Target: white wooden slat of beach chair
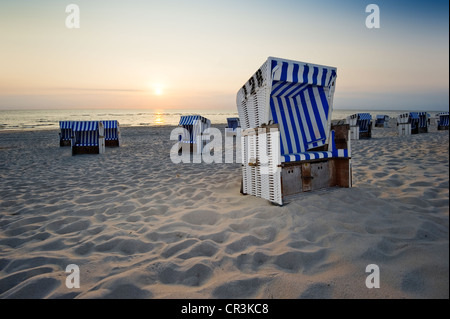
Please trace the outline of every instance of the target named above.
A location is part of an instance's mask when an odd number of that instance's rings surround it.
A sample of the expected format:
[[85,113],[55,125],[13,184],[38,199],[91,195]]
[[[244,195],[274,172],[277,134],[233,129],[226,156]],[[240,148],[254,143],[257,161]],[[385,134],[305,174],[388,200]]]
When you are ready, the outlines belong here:
[[72,155],[81,154],[103,154],[105,151],[105,146],[104,127],[102,121],[77,121],[73,123],[73,136],[71,145],[72,147]]
[[398,132],[400,136],[406,136],[411,135],[411,122],[410,113],[406,112],[398,115],[397,120]]
[[59,135],[60,137],[60,146],[70,146],[73,133],[72,129],[73,123],[72,121],[59,121],[60,131]]
[[437,129],[440,130],[449,130],[449,112],[440,112],[442,113],[438,113],[438,117],[439,117],[437,125]]
[[[307,190],[307,179],[312,179],[305,170],[323,165],[330,174],[334,173],[335,163],[329,160],[340,158],[347,164],[338,163],[338,166],[345,166],[349,173],[350,153],[346,150],[337,151],[331,148],[330,140],[331,115],[336,75],[336,68],[270,57],[263,65],[237,93],[237,104],[241,125],[243,129],[241,140],[242,146],[242,155],[243,193],[258,196],[281,205],[285,196]],[[318,185],[320,178],[310,184],[312,190],[333,185],[336,175],[324,177],[323,185]],[[343,184],[348,187],[351,182],[350,173]],[[291,179],[292,185],[288,184]],[[295,172],[290,176],[286,175]]]

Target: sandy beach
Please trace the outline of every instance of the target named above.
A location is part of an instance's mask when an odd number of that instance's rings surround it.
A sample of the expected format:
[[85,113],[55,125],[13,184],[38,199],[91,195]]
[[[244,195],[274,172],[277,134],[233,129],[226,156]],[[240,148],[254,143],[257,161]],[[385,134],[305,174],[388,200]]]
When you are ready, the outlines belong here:
[[[260,198],[240,195],[241,164],[172,164],[168,153],[175,142],[169,139],[172,127],[123,127],[121,148],[107,148],[105,154],[71,156],[70,147],[59,147],[58,131],[0,132],[0,298],[449,298],[449,131],[437,131],[433,124],[429,133],[402,137],[397,135],[395,123],[389,128],[374,128],[373,139],[352,141],[353,188],[339,188],[303,194],[283,207],[277,207]],[[378,265],[380,272],[380,288],[366,288],[366,267],[369,263]],[[78,264],[80,272],[80,289],[66,287],[66,266]]]

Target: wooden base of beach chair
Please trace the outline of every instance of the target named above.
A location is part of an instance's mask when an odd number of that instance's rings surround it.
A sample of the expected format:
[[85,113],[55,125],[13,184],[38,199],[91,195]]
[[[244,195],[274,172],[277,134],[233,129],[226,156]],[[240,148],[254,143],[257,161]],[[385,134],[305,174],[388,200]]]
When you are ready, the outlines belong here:
[[421,133],[428,133],[428,128],[426,127],[419,127],[418,130],[419,135]]
[[105,140],[105,146],[108,147],[119,147],[120,145],[119,146],[119,141],[117,140]]
[[100,153],[99,148],[98,146],[76,146],[72,147],[72,155],[83,154],[98,154]]
[[60,147],[69,146],[71,146],[71,140],[60,140]]
[[330,129],[335,131],[335,144],[337,149],[346,149],[348,146],[348,141],[350,126],[349,124],[332,124]]
[[282,165],[281,175],[282,193],[283,197],[305,192],[313,191],[325,188],[337,186],[344,187],[351,187],[351,175],[350,158],[331,158],[333,159],[305,161],[301,162],[286,163]]
[[437,128],[437,130],[449,130],[449,126],[442,126],[438,125]]

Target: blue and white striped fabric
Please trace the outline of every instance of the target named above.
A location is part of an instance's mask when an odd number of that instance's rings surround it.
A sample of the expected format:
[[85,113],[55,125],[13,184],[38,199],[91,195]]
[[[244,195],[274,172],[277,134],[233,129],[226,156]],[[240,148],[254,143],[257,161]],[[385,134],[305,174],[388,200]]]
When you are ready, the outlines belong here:
[[72,136],[72,130],[73,122],[71,121],[61,121],[59,122],[60,130],[60,134],[61,132],[60,139],[63,140],[70,140]]
[[193,144],[197,142],[197,137],[201,135],[206,128],[210,127],[210,120],[199,115],[190,115],[188,116],[181,116],[180,119],[179,125],[183,127],[187,130],[185,136],[180,137],[180,142],[185,143],[189,143]]
[[75,133],[76,142],[75,143],[76,146],[99,146],[99,135],[98,128],[99,126],[98,121],[78,121],[73,123],[73,130]]
[[278,61],[274,59],[271,61],[272,75],[272,84],[270,96],[270,111],[269,120],[279,124],[280,132],[280,146],[281,154],[289,154],[306,152],[308,149],[324,145],[328,136],[328,121],[331,111],[327,95],[329,87],[336,77],[336,69],[322,66],[312,66],[302,63],[296,63],[292,61]]
[[234,130],[239,127],[240,127],[240,122],[239,118],[235,118],[237,117],[233,118],[227,118],[228,128],[230,128]]
[[75,121],[73,125],[73,131],[93,131],[98,130],[98,121]]
[[419,126],[420,128],[424,128],[428,126],[428,114],[425,112],[418,112],[419,120]]
[[280,149],[282,162],[298,161],[333,157],[332,152],[308,152],[308,150],[326,144],[329,133],[328,123],[331,113],[330,101],[328,97],[330,88],[337,76],[336,69],[322,66],[271,59],[272,81],[270,96],[270,105],[269,120],[278,125],[280,133]]
[[358,119],[359,131],[362,132],[368,132],[369,130],[369,126],[371,122],[372,118],[371,114],[367,113],[358,113]]
[[108,120],[106,121],[102,121],[105,131],[105,140],[118,140],[118,121],[116,120]]
[[203,117],[199,115],[190,115],[188,116],[181,116],[180,119],[179,125],[183,126],[188,125],[193,125],[197,123],[197,121],[206,121],[206,118]]
[[449,125],[449,112],[442,112],[438,114],[439,118],[438,126],[448,127]]

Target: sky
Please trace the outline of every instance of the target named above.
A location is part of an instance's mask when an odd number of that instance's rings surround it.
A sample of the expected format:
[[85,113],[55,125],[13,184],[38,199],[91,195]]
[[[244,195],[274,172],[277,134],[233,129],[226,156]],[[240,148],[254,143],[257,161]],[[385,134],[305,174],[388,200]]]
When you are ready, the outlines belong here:
[[[334,100],[334,109],[407,110],[439,111],[449,109],[449,1],[327,0],[280,0],[276,1],[256,0],[192,0],[188,1],[116,0],[44,0],[40,1],[20,0],[0,1],[0,109],[110,109],[199,110],[236,111],[236,93],[269,56],[336,67],[338,75]],[[380,14],[380,28],[366,28],[366,6],[372,3],[378,5]],[[70,14],[65,11],[68,4],[76,4],[80,11],[80,28],[68,28],[65,23]]]

